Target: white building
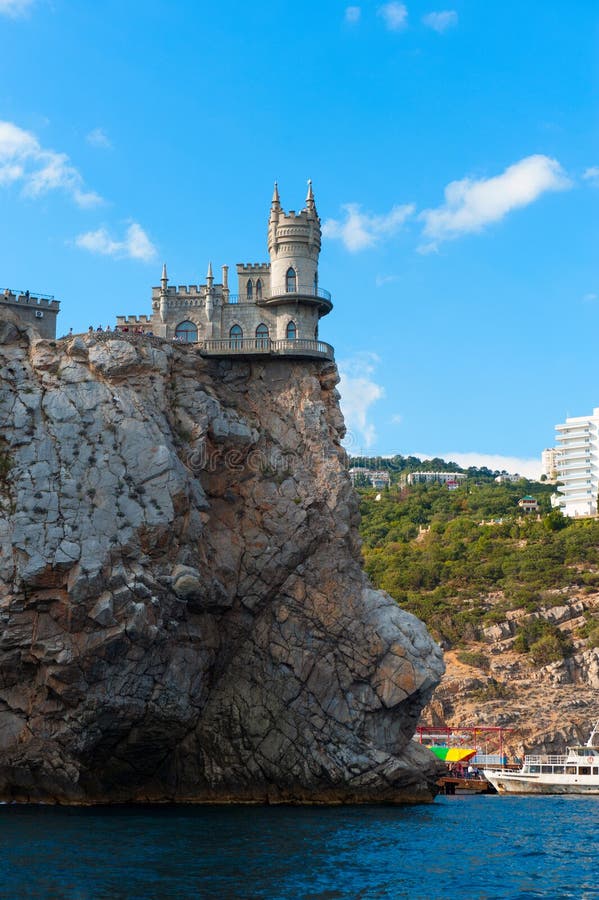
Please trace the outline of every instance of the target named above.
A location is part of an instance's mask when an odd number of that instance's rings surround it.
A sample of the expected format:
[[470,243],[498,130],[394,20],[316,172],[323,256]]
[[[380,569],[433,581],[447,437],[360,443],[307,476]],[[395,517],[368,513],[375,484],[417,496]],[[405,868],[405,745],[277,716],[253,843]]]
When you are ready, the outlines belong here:
[[349,469],[349,474],[352,484],[355,486],[358,481],[362,479],[369,482],[373,487],[378,489],[388,487],[391,485],[390,473],[386,471],[373,470],[361,467],[353,467]]
[[400,478],[400,484],[413,485],[419,483],[431,483],[446,484],[450,483],[453,485],[460,484],[466,480],[468,476],[464,473],[446,472],[430,472],[412,472],[405,475]]
[[558,482],[557,497],[551,502],[562,510],[563,514],[571,517],[596,515],[599,486],[599,408],[594,408],[592,415],[567,418],[565,423],[556,426],[557,450],[555,461]]
[[559,452],[557,448],[547,448],[542,451],[541,458],[541,474],[544,474],[549,481],[555,481],[557,476],[557,457]]
[[499,484],[506,483],[515,483],[521,480],[524,477],[517,473],[502,473],[494,478],[494,481]]

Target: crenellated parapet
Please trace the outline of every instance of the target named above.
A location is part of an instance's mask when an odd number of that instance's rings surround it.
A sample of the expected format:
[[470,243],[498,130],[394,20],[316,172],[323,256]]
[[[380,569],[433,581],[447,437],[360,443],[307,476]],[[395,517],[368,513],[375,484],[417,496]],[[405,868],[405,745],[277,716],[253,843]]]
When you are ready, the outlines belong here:
[[254,274],[258,275],[267,274],[270,272],[270,263],[238,263],[236,267],[238,274],[248,274],[246,275]]
[[147,315],[132,315],[122,316],[116,316],[117,327],[121,328],[124,327],[147,326],[151,326],[153,323],[152,317]]
[[55,299],[51,295],[35,294],[25,292],[13,291],[9,289],[4,289],[0,295],[0,302],[7,304],[13,304],[17,303],[24,306],[41,308],[58,313],[60,306],[60,302]]

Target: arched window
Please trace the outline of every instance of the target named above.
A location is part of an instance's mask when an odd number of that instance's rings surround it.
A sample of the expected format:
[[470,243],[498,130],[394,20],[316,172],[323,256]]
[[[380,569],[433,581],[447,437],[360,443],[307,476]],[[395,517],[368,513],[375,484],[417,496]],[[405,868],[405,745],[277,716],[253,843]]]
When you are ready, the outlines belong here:
[[230,335],[230,349],[235,350],[241,350],[243,345],[243,331],[239,325],[233,325],[230,330],[229,337]]
[[286,292],[291,293],[295,293],[297,289],[297,278],[295,270],[291,267],[287,270],[286,277]]
[[175,336],[176,340],[187,343],[192,342],[197,342],[198,338],[198,330],[196,325],[190,321],[184,321],[175,327]]
[[268,349],[269,341],[269,330],[267,326],[262,322],[256,329],[256,349]]
[[258,279],[256,283],[256,300],[261,300],[262,298],[262,284],[261,279]]
[[297,331],[296,324],[291,320],[287,325],[286,332],[286,336],[287,340],[295,340],[297,336]]
[[247,281],[246,292],[246,296],[248,300],[251,300],[253,295],[253,284],[251,279]]
[[319,328],[318,323],[315,327],[314,334],[315,340],[317,340],[318,342],[319,336]]
[[318,272],[315,272],[314,277],[314,295],[317,296],[318,294]]

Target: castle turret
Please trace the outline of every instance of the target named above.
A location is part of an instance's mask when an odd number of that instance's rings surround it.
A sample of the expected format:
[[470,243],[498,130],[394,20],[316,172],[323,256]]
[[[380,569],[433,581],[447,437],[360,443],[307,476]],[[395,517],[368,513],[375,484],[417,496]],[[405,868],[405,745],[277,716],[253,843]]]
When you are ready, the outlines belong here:
[[209,320],[213,319],[212,318],[214,306],[214,285],[213,287],[214,280],[211,260],[208,266],[208,269],[206,279],[206,313]]
[[271,264],[270,279],[270,301],[290,300],[289,295],[296,295],[298,300],[318,304],[320,316],[330,311],[330,298],[326,292],[319,290],[318,279],[318,263],[321,244],[321,226],[316,207],[311,181],[309,181],[305,206],[298,214],[292,209],[286,214],[281,206],[277,184],[275,183],[269,219],[268,234],[268,246]]
[[166,263],[164,263],[163,266],[161,278],[160,296],[159,303],[159,309],[160,319],[163,324],[167,322],[168,304],[168,300],[167,296],[168,290],[168,281]]

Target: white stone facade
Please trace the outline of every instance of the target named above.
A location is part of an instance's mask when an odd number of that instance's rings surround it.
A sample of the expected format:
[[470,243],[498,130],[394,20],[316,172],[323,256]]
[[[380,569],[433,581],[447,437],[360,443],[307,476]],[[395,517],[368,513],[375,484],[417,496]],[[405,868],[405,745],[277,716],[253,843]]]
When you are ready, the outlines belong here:
[[597,500],[599,489],[599,408],[594,408],[592,415],[567,418],[565,423],[556,426],[557,450],[555,461],[558,483],[557,492],[553,505],[559,507],[564,514],[572,517],[583,516],[593,516],[597,514]]
[[321,244],[321,227],[315,204],[310,182],[305,207],[298,213],[292,210],[287,213],[282,209],[276,184],[271,204],[268,226],[269,262],[237,265],[238,294],[230,293],[228,282],[228,266],[223,266],[221,283],[215,283],[210,263],[205,284],[170,287],[164,265],[160,285],[152,288],[152,313],[148,316],[117,316],[117,328],[150,332],[159,337],[197,343],[210,355],[238,355],[268,353],[332,357],[332,348],[318,340],[318,321],[332,309],[330,295],[318,286],[318,263]]

